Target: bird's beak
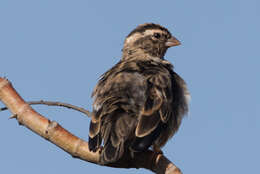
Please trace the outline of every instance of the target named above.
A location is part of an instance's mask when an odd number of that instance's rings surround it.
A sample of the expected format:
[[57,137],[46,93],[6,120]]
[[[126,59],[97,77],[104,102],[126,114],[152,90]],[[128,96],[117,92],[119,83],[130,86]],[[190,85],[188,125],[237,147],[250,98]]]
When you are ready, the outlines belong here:
[[172,36],[169,40],[168,38],[168,41],[164,44],[168,47],[171,47],[180,45],[181,43],[178,39]]

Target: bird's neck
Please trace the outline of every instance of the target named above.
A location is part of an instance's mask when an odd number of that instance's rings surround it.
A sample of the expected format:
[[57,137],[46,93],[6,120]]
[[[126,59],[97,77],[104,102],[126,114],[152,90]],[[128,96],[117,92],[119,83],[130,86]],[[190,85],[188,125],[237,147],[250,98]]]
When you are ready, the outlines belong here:
[[146,50],[141,48],[131,47],[124,47],[123,52],[122,58],[123,60],[142,59],[150,59],[152,57],[156,57],[162,59],[163,59],[163,56],[158,55],[154,55],[149,52]]

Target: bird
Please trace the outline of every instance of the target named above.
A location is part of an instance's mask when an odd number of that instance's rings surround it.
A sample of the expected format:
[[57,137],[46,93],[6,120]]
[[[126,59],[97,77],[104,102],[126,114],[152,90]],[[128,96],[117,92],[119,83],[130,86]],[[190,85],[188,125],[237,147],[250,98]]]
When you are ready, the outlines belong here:
[[130,153],[132,157],[150,149],[158,153],[162,153],[161,149],[171,137],[175,134],[179,127],[184,116],[188,111],[188,106],[190,95],[185,82],[174,70],[174,66],[164,58],[164,56],[168,48],[180,45],[180,41],[171,34],[168,29],[158,24],[150,23],[146,23],[137,26],[125,39],[122,51],[122,56],[119,62],[101,76],[92,93],[93,103],[93,110],[89,130],[89,139],[88,143],[90,151],[95,152],[101,148],[100,157],[100,164],[106,164],[113,163],[119,160],[126,153]]

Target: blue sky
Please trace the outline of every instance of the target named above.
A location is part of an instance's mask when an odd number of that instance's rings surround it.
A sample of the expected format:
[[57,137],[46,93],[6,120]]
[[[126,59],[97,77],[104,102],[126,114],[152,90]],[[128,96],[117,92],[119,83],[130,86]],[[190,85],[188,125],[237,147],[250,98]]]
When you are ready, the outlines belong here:
[[[185,117],[180,129],[173,139],[169,141],[163,150],[166,156],[182,169],[184,174],[193,173],[210,174],[229,173],[259,173],[260,141],[259,137],[260,127],[259,97],[260,51],[259,47],[260,37],[260,2],[256,0],[233,0],[211,1],[201,0],[191,1],[185,0],[151,1],[103,1],[33,0],[0,0],[0,76],[7,76],[25,100],[43,100],[62,101],[91,109],[91,93],[100,75],[116,63],[121,58],[121,50],[125,36],[140,23],[151,22],[158,23],[166,27],[182,42],[181,46],[169,49],[165,57],[175,65],[175,69],[186,81],[192,96],[189,115]],[[0,151],[1,173],[23,173],[32,174],[36,172],[40,174],[51,173],[84,173],[88,172],[124,173],[151,173],[143,169],[117,169],[102,167],[75,159],[53,145],[23,127],[18,126],[15,120],[7,120],[10,115],[9,111],[0,112],[0,128],[1,146]],[[70,110],[56,107],[36,106],[36,110],[52,120],[58,121],[61,125],[83,139],[87,140],[89,119],[80,113]]]

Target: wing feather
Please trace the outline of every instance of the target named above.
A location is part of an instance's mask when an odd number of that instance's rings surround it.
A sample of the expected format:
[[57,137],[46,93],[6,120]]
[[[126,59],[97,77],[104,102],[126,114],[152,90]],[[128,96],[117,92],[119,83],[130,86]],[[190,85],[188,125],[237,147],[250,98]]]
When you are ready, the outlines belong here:
[[140,114],[140,116],[135,133],[137,137],[144,137],[148,135],[156,129],[160,122],[166,123],[170,115],[171,109],[171,101],[172,103],[171,95],[167,95],[167,93],[171,93],[169,92],[171,85],[169,74],[165,73],[159,73],[151,76],[147,81],[149,87],[147,91],[147,99]]

